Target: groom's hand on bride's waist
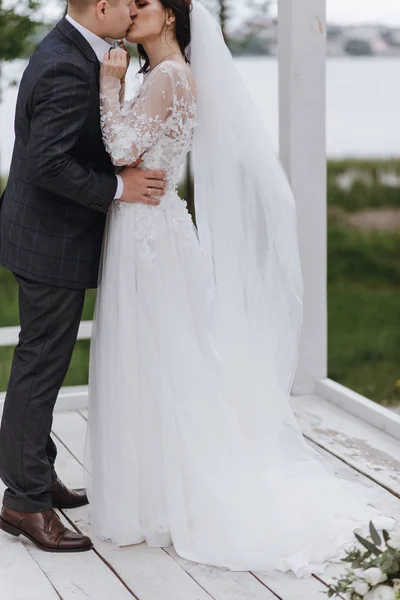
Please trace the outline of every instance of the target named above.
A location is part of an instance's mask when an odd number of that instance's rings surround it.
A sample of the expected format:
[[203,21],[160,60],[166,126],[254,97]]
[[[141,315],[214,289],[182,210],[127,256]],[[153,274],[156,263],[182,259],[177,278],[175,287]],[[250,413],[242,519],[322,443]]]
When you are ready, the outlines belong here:
[[[125,168],[118,174],[123,180],[123,192],[120,201],[130,203],[142,203],[152,205],[159,205],[161,197],[165,194],[166,182],[166,175],[164,171],[142,170],[130,166]],[[136,162],[133,166],[137,166]]]

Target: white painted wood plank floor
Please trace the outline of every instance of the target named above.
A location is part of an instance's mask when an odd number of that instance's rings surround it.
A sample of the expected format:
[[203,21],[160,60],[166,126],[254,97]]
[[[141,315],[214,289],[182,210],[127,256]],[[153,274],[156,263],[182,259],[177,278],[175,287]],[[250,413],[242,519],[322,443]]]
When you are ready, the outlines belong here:
[[[274,600],[320,600],[333,578],[343,571],[343,566],[330,564],[323,576],[300,580],[290,575],[276,572],[254,573],[235,573],[182,560],[172,548],[162,549],[149,548],[144,544],[121,549],[96,538],[90,528],[88,506],[70,511],[61,511],[61,517],[69,526],[92,536],[95,546],[94,551],[81,554],[56,555],[39,551],[27,540],[17,539],[0,532],[0,600],[122,600],[132,598],[139,600]],[[293,400],[294,410],[310,443],[328,459],[336,473],[342,478],[361,481],[367,495],[373,493],[379,497],[376,506],[386,514],[390,514],[400,522],[400,444],[395,439],[315,396],[303,396]],[[82,457],[86,423],[86,411],[57,412],[54,417],[53,432],[58,441],[58,472],[67,485],[79,488],[82,484]]]

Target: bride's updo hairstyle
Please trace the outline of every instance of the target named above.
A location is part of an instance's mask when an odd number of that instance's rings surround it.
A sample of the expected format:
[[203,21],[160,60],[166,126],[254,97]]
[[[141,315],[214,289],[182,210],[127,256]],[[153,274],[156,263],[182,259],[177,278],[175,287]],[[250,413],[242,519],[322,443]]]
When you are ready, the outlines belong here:
[[[191,40],[190,25],[191,0],[159,0],[161,5],[167,13],[173,13],[176,19],[171,28],[174,27],[175,31],[175,36],[180,48],[182,54],[187,63],[189,63],[188,48]],[[139,73],[144,74],[148,72],[150,68],[149,58],[142,45],[138,43],[137,47],[141,66]],[[142,59],[144,60],[144,64],[142,64]]]

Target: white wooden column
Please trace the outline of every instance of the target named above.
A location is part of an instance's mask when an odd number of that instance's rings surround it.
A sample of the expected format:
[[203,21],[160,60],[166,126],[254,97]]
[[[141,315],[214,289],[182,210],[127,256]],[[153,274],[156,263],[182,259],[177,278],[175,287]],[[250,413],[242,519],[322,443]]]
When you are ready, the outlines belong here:
[[325,147],[326,81],[326,0],[279,0],[279,34],[278,38],[280,113],[280,155],[294,192],[298,208],[299,240],[305,287],[305,302],[304,323],[300,351],[300,359],[293,390],[294,394],[309,393],[314,390],[316,380],[326,377],[327,371],[327,308],[326,285],[326,151]]

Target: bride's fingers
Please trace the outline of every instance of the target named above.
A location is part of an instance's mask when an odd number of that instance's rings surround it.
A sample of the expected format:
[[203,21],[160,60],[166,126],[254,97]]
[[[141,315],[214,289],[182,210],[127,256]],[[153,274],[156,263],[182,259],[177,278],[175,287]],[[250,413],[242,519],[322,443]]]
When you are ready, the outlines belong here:
[[126,54],[125,50],[119,48],[112,48],[110,51],[110,57],[113,58],[118,58],[118,60],[124,59],[125,62]]
[[109,53],[109,64],[112,64],[111,65],[122,69],[126,69],[127,67],[126,55],[125,51],[119,48],[120,49],[112,49]]
[[125,50],[124,50],[120,48],[111,48],[109,52],[111,57],[120,56],[126,57],[125,56]]
[[124,51],[125,53],[125,58],[129,67],[129,65],[131,58],[130,52],[128,50],[123,41],[120,43],[122,44],[121,47]]
[[112,50],[106,53],[102,65],[102,73],[104,76],[108,75],[112,77],[120,79],[126,74],[127,68],[126,60],[124,51],[112,49]]

